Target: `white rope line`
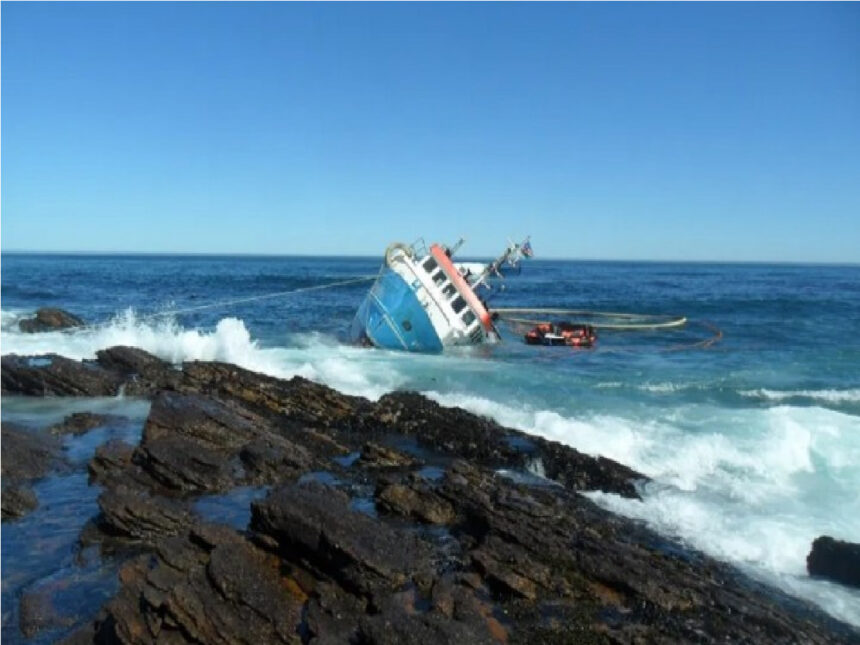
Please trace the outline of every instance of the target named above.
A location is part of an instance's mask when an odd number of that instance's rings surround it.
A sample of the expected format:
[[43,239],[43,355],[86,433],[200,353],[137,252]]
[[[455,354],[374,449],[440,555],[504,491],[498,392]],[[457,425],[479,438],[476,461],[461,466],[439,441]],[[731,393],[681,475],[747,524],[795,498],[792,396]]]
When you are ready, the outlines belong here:
[[[377,275],[370,275],[324,284],[298,288],[285,291],[264,294],[194,306],[147,314],[138,317],[138,321],[146,321],[161,317],[166,317],[193,312],[224,307],[267,299],[272,299],[300,293],[304,293],[371,281],[375,279]],[[74,328],[71,331],[104,327],[114,324],[115,319]]]
[[290,290],[247,297],[184,308],[150,314],[142,317],[142,320],[163,316],[169,316],[203,310],[217,308],[221,308],[256,301],[281,297],[289,295],[321,290],[369,281],[375,279],[376,275],[350,279],[327,284],[302,287]]

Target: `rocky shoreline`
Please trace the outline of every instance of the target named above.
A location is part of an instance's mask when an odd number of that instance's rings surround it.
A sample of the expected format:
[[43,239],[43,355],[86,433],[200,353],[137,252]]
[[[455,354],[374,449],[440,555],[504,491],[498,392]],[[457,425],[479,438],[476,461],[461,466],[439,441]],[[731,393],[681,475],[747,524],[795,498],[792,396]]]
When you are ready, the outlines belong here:
[[[601,509],[579,492],[599,490],[635,498],[642,475],[620,464],[512,430],[459,409],[443,407],[418,394],[398,391],[373,402],[299,378],[280,380],[224,363],[190,362],[178,369],[137,348],[117,347],[101,351],[93,362],[59,357],[2,356],[2,393],[34,396],[146,396],[153,402],[138,446],[113,441],[100,446],[89,464],[90,482],[102,486],[98,516],[81,532],[80,543],[127,555],[119,571],[119,590],[94,618],[65,637],[68,643],[113,642],[515,643],[710,642],[801,643],[860,642],[860,632],[808,604],[751,581],[736,570]],[[64,465],[54,442],[3,426],[3,521],[25,513],[36,503],[25,482]],[[261,498],[249,502],[250,522],[240,528],[203,519],[193,506],[202,496],[227,493],[241,487],[262,487]],[[46,434],[85,432],[99,420],[80,414]],[[6,474],[7,463],[20,464],[21,472]]]

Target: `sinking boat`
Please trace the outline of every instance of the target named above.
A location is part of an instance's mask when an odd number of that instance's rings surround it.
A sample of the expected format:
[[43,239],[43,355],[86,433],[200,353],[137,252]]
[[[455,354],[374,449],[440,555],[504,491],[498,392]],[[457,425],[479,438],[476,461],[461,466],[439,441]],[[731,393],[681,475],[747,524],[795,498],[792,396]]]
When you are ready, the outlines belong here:
[[454,255],[462,245],[463,239],[451,248],[434,243],[428,249],[421,239],[410,245],[395,242],[387,248],[380,273],[358,310],[350,330],[350,337],[355,342],[382,348],[415,352],[439,352],[447,347],[478,344],[495,341],[499,337],[493,322],[493,315],[479,293],[484,289],[491,289],[491,280],[502,279],[505,268],[518,266],[521,259],[533,256],[528,237],[523,243],[511,243],[498,258],[488,264],[455,262]]

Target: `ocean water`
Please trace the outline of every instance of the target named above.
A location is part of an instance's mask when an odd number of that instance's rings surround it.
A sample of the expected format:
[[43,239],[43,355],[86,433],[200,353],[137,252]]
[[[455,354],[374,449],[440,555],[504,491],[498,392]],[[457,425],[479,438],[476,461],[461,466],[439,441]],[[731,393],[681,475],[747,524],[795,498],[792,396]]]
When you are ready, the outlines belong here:
[[[344,335],[369,282],[171,315],[156,314],[371,275],[379,269],[379,258],[56,256],[6,254],[2,259],[2,353],[57,353],[76,358],[91,358],[98,349],[120,344],[135,345],[171,361],[220,359],[280,377],[299,375],[372,399],[394,389],[416,389],[444,404],[460,406],[513,427],[623,462],[653,478],[639,502],[597,492],[589,496],[608,509],[639,519],[659,531],[738,567],[760,580],[815,603],[839,619],[860,626],[860,592],[806,576],[805,559],[813,539],[823,534],[860,543],[860,266],[529,261],[490,295],[491,306],[551,307],[685,315],[691,322],[680,330],[602,332],[595,350],[525,346],[514,329],[503,328],[503,342],[426,357],[346,345]],[[16,321],[40,306],[60,306],[100,325],[72,332],[21,334]],[[3,406],[4,419],[23,414],[20,400],[6,399]],[[720,341],[707,347],[717,328],[723,333]]]

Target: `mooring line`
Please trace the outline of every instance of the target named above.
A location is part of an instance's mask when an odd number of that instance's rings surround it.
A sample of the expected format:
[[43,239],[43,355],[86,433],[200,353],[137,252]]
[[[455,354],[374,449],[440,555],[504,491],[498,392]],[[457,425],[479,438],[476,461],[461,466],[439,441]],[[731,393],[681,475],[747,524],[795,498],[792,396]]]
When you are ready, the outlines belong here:
[[[336,282],[297,288],[289,290],[252,296],[171,310],[136,316],[137,321],[141,322],[154,319],[210,309],[222,308],[245,303],[303,293],[367,282],[375,279],[377,275],[369,275]],[[116,319],[114,318],[110,320],[75,328],[71,331],[97,328],[113,325]]]
[[335,287],[361,283],[375,279],[377,276],[373,275],[320,285],[316,285],[279,292],[264,294],[201,305],[148,314],[142,317],[141,320],[164,316],[169,316],[203,310],[217,308],[222,308],[231,306],[260,300],[276,298],[301,293],[322,290]]

